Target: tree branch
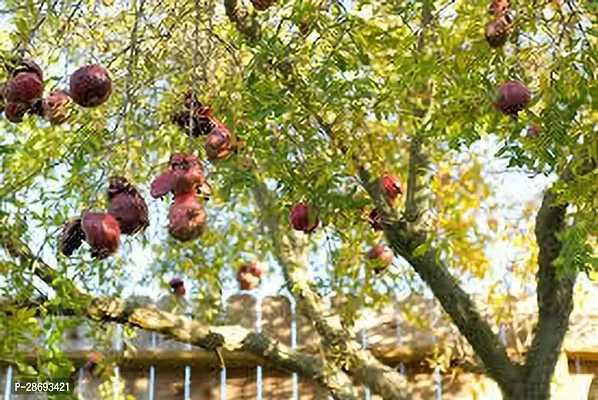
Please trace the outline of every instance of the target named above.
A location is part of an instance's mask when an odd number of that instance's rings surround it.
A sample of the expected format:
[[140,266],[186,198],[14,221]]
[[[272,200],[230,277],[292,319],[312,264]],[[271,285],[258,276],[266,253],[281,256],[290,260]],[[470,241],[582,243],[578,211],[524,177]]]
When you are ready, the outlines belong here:
[[[371,178],[369,172],[364,168],[359,166],[359,176],[362,184],[373,200],[382,218],[383,229],[388,242],[394,253],[400,256],[410,263],[414,269],[422,279],[430,288],[446,312],[483,362],[489,375],[503,388],[507,388],[516,376],[515,366],[507,355],[506,349],[500,342],[498,337],[492,330],[489,324],[479,313],[470,297],[460,286],[448,270],[447,266],[441,262],[436,249],[426,244],[428,238],[425,229],[417,228],[415,223],[408,223],[405,218],[401,218],[395,210],[391,208],[387,198],[381,193],[379,180]],[[429,249],[421,255],[418,248],[425,244]]]
[[[79,290],[73,282],[68,279],[63,278],[61,275],[33,253],[29,247],[22,242],[18,236],[22,232],[24,232],[23,226],[23,222],[19,220],[11,229],[0,230],[0,246],[4,248],[8,253],[12,257],[19,260],[22,266],[26,266],[36,276],[50,287],[73,298],[88,300],[89,296]],[[0,224],[4,226],[10,226],[5,218],[1,218]]]
[[[482,318],[470,297],[458,284],[444,263],[440,261],[438,251],[427,243],[429,229],[426,214],[429,210],[429,163],[421,134],[417,133],[410,143],[408,189],[405,214],[401,216],[392,208],[387,197],[382,194],[379,179],[372,179],[364,164],[357,156],[353,157],[362,185],[373,200],[382,218],[384,233],[393,252],[408,261],[421,278],[427,284],[460,331],[466,338],[483,362],[489,374],[503,388],[508,388],[517,373],[515,366],[509,358],[505,348],[486,320]],[[422,26],[418,39],[416,57],[424,50],[424,37],[427,26],[432,20],[429,8],[424,6],[422,17]],[[427,108],[414,108],[414,116],[424,120],[430,112],[431,99],[427,99]],[[335,137],[332,126],[321,123],[321,119],[316,117],[321,127],[333,141]],[[422,253],[418,248],[425,244],[428,249]],[[341,151],[346,152],[342,147]]]
[[[525,382],[523,390],[534,387],[535,399],[549,398],[550,382],[568,326],[569,317],[573,307],[573,290],[578,272],[563,271],[560,275],[553,263],[558,258],[563,246],[557,235],[563,230],[568,203],[558,203],[556,194],[552,188],[546,191],[539,211],[536,217],[535,235],[539,250],[538,263],[539,267],[537,275],[537,294],[539,313],[538,322],[524,369]],[[588,174],[596,168],[596,161],[582,155],[580,159],[574,158],[564,171],[559,180],[566,183],[573,181],[575,177]],[[573,167],[579,160],[580,161],[575,172]]]
[[263,214],[275,246],[275,254],[281,266],[289,289],[296,301],[299,312],[310,320],[326,346],[329,355],[342,364],[342,369],[366,385],[375,393],[380,395],[385,399],[402,399],[411,398],[410,390],[406,379],[395,370],[379,361],[370,350],[363,349],[360,343],[353,339],[351,334],[342,324],[340,317],[325,305],[316,288],[312,286],[311,281],[307,273],[306,243],[305,236],[280,229],[281,215],[278,211],[267,187],[263,183],[254,189],[256,200]]
[[259,357],[266,362],[279,368],[297,372],[328,388],[333,396],[337,399],[358,399],[349,377],[337,368],[326,364],[320,358],[298,352],[277,341],[239,326],[209,326],[183,316],[163,312],[155,308],[143,307],[133,302],[129,302],[116,298],[94,298],[87,309],[87,314],[90,318],[103,321],[112,321],[146,330],[160,333],[180,342],[193,344],[207,350],[222,349],[229,352],[247,352]]
[[239,326],[209,326],[189,318],[164,312],[152,307],[145,307],[135,302],[109,297],[97,298],[80,292],[72,282],[60,278],[59,274],[40,259],[34,256],[30,249],[17,239],[4,235],[0,237],[0,245],[4,246],[12,256],[19,259],[24,265],[29,264],[36,265],[35,274],[59,293],[65,288],[70,296],[69,300],[74,300],[84,304],[86,308],[81,307],[73,302],[59,308],[62,315],[84,315],[94,320],[119,323],[163,334],[172,339],[185,343],[189,343],[208,350],[224,349],[229,352],[246,352],[261,358],[265,362],[279,368],[297,372],[326,387],[337,400],[356,400],[358,397],[349,377],[337,367],[329,364],[317,357],[298,352],[283,344],[260,334],[255,333]]

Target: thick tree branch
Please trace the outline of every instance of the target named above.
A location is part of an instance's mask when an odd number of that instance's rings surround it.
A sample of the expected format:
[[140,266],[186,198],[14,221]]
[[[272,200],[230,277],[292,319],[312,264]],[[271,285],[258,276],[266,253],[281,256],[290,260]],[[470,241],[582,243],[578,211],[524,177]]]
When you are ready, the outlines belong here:
[[382,195],[379,180],[371,178],[367,170],[361,167],[359,175],[363,185],[372,198],[382,217],[383,227],[388,243],[395,253],[409,262],[424,282],[426,282],[446,312],[483,362],[489,375],[502,387],[508,387],[509,383],[516,377],[516,368],[509,358],[505,348],[486,320],[482,318],[470,297],[458,284],[448,270],[446,265],[440,261],[437,250],[431,247],[421,255],[418,248],[426,243],[428,238],[425,230],[417,228],[399,216],[397,212],[391,208],[386,197]]
[[[195,345],[208,350],[224,349],[229,352],[246,352],[261,358],[264,362],[279,368],[297,372],[326,387],[336,399],[356,400],[358,397],[349,377],[337,367],[325,363],[322,359],[296,351],[281,343],[238,326],[209,326],[188,318],[160,311],[156,308],[146,307],[137,303],[116,298],[96,298],[80,292],[72,282],[60,278],[59,274],[32,253],[30,249],[18,239],[3,234],[0,238],[0,244],[14,257],[19,259],[23,265],[35,265],[35,274],[59,293],[66,289],[69,296],[68,305],[55,309],[64,315],[84,315],[95,320],[115,322],[163,334],[174,340]],[[19,306],[40,306],[34,302],[27,302]],[[4,301],[0,306],[8,306],[10,310],[13,305]],[[82,308],[80,304],[87,306]]]
[[[382,193],[379,179],[372,179],[363,161],[354,156],[353,160],[357,167],[362,184],[373,200],[382,218],[385,235],[392,250],[409,262],[418,274],[428,285],[460,331],[464,335],[483,362],[490,376],[497,381],[502,388],[508,387],[511,380],[516,377],[516,368],[509,358],[505,348],[500,342],[498,337],[492,330],[488,322],[482,318],[470,297],[458,284],[444,263],[440,262],[438,251],[428,243],[429,189],[429,164],[421,133],[417,133],[413,138],[410,147],[408,189],[405,214],[400,217]],[[418,37],[416,57],[424,50],[424,38],[427,27],[431,20],[430,10],[424,6],[422,21],[422,28]],[[427,98],[427,108],[414,108],[414,116],[424,121],[431,111],[429,107],[431,100]],[[332,126],[321,123],[321,119],[316,118],[322,128],[335,143],[336,141]],[[421,252],[419,247],[425,244],[428,250]]]
[[[68,279],[61,277],[61,275],[33,253],[30,248],[21,241],[18,235],[23,231],[22,226],[23,222],[19,221],[18,223],[13,225],[13,229],[0,230],[0,246],[4,248],[12,258],[18,259],[22,266],[26,266],[36,276],[50,287],[73,298],[84,300],[89,299],[88,295],[80,291],[73,282]],[[6,226],[10,226],[5,219],[1,219],[0,224]]]
[[[522,389],[526,392],[533,390],[534,396],[529,398],[542,399],[549,398],[550,382],[568,326],[569,317],[573,308],[573,290],[578,272],[564,271],[560,275],[553,263],[558,257],[562,249],[563,244],[556,235],[563,230],[568,203],[558,203],[556,194],[553,189],[548,189],[545,193],[541,206],[536,218],[535,234],[539,249],[537,282],[537,294],[539,313],[538,322],[530,350],[525,365],[525,382]],[[596,161],[583,156],[578,159],[574,158],[564,171],[559,180],[565,183],[573,181],[575,177],[588,174],[596,168]]]
[[183,316],[163,312],[155,308],[143,307],[135,303],[116,298],[94,298],[87,309],[88,316],[93,319],[105,321],[112,321],[146,330],[160,333],[180,342],[193,344],[207,350],[222,349],[229,352],[247,352],[259,357],[267,363],[283,369],[297,372],[328,388],[333,396],[338,399],[358,399],[349,377],[337,368],[328,366],[320,358],[298,352],[277,341],[239,326],[209,326]]
[[379,361],[370,350],[363,349],[360,343],[353,339],[351,334],[342,324],[340,317],[324,304],[323,300],[312,285],[307,272],[306,242],[304,234],[297,234],[287,229],[280,229],[281,215],[277,209],[268,188],[264,185],[259,185],[254,191],[257,203],[263,214],[275,246],[275,254],[283,270],[288,287],[296,301],[299,312],[310,320],[321,337],[328,351],[329,356],[335,358],[335,362],[341,364],[343,369],[358,380],[366,385],[375,393],[380,395],[385,399],[402,399],[411,398],[408,382],[398,372]]

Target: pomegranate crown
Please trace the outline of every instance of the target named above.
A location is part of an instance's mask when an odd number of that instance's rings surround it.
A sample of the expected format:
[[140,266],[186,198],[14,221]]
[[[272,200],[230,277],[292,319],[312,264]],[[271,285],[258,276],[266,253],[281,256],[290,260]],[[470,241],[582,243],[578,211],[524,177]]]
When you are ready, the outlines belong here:
[[184,284],[183,280],[179,278],[173,278],[169,283],[169,286],[170,284],[171,288],[176,289],[183,286]]

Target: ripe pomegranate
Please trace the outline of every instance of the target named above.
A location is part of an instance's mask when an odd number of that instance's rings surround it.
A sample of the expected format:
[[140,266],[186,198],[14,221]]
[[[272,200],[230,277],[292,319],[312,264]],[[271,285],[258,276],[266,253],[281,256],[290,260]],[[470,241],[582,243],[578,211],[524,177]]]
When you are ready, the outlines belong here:
[[143,197],[124,177],[118,176],[111,176],[109,180],[108,196],[109,204],[108,214],[112,215],[118,221],[122,235],[132,235],[140,231],[144,231],[149,225],[148,208]]
[[69,93],[74,102],[83,107],[93,108],[99,106],[108,100],[112,91],[112,82],[107,70],[102,66],[95,64],[82,67],[76,70],[70,77],[70,86]]
[[4,111],[7,120],[14,123],[18,123],[22,122],[25,115],[28,112],[29,108],[27,105],[20,103],[8,103]]
[[400,179],[394,175],[384,175],[381,180],[381,184],[384,191],[394,206],[395,201],[399,195],[406,194]]
[[8,102],[30,104],[36,100],[41,98],[43,94],[43,82],[36,73],[20,73],[9,80],[6,96]]
[[232,141],[231,135],[229,131],[218,126],[218,127],[212,130],[207,139],[205,145],[206,153],[210,161],[218,161],[226,158],[233,152],[234,148]]
[[184,284],[184,282],[179,278],[173,278],[169,283],[176,297],[181,297],[186,294],[186,290]]
[[504,45],[508,39],[509,34],[509,30],[511,26],[511,20],[508,14],[504,14],[493,21],[485,25],[485,36],[488,43],[492,48],[496,48],[500,47]]
[[200,237],[204,231],[206,223],[206,213],[201,203],[197,200],[196,193],[189,193],[176,196],[170,210],[169,217],[169,234],[174,238],[182,242],[194,240]]
[[526,108],[530,101],[531,96],[529,91],[524,84],[518,81],[508,81],[498,88],[498,99],[492,103],[498,110],[504,114],[516,117],[519,112]]
[[101,376],[105,371],[104,358],[102,354],[98,352],[93,352],[88,358],[83,368],[85,372],[91,375],[96,378]]
[[191,92],[187,92],[184,99],[183,106],[180,111],[176,112],[172,115],[172,121],[187,133],[195,137],[202,135],[207,135],[216,127],[216,123],[211,120],[211,113],[206,112],[207,107],[204,107],[201,102],[197,99],[196,95]]
[[509,7],[509,0],[493,0],[490,5],[488,11],[491,14],[497,16],[503,15],[508,9]]
[[205,177],[203,168],[198,157],[191,154],[186,154],[182,155],[178,154],[171,158],[171,167],[174,172],[173,190],[175,195],[189,193],[195,191],[205,183]]
[[366,218],[368,222],[372,227],[375,231],[382,231],[383,229],[382,224],[382,220],[380,215],[376,209],[373,209]]
[[242,266],[239,270],[237,274],[237,280],[241,289],[244,290],[251,290],[255,289],[259,285],[261,281],[260,277],[255,274],[252,268],[252,264],[247,264]]
[[44,74],[42,68],[36,63],[32,60],[26,59],[19,62],[14,68],[11,73],[11,76],[14,77],[22,73],[32,73],[36,75],[42,82],[44,78]]
[[63,230],[60,242],[60,252],[66,256],[70,256],[80,247],[82,243],[85,238],[85,235],[81,227],[81,219],[76,219],[68,222],[65,226]]
[[252,272],[251,273],[259,278],[267,271],[267,264],[263,262],[256,259],[250,264],[249,265],[249,272]]
[[382,272],[388,268],[392,262],[394,256],[391,249],[380,246],[375,246],[367,253],[366,257],[368,260],[372,260],[374,264],[373,272],[377,274]]
[[93,258],[103,259],[116,252],[120,244],[120,230],[118,222],[114,217],[109,214],[94,212],[86,214],[80,219],[69,222],[65,227],[62,234],[60,247],[63,254],[69,256],[80,246],[83,239],[89,244],[92,250],[91,254]]
[[47,98],[41,100],[41,115],[53,125],[59,125],[65,123],[69,118],[69,107],[71,103],[71,97],[63,90],[62,90],[52,92]]
[[6,83],[0,83],[0,112],[1,114],[4,110],[6,106],[6,87],[7,89]]
[[298,231],[302,231],[308,234],[312,233],[317,227],[320,221],[318,212],[315,208],[310,205],[300,202],[295,205],[292,209],[289,216],[290,222],[293,228]]
[[195,191],[201,193],[205,198],[209,198],[212,192],[211,187],[206,181],[202,166],[197,157],[190,154],[175,153],[171,156],[169,168],[165,171],[152,182],[150,194],[155,198],[159,198],[171,192],[176,195]]

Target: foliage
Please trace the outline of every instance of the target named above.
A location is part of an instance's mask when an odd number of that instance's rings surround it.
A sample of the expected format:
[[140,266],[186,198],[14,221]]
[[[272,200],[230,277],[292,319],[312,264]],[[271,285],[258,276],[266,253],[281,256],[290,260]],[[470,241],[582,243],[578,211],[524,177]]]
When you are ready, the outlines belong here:
[[[67,86],[69,73],[86,63],[99,62],[108,68],[115,84],[110,102],[96,109],[80,109],[67,125],[54,126],[30,116],[18,126],[0,119],[0,212],[26,219],[28,231],[21,236],[50,264],[81,287],[95,294],[130,295],[136,283],[165,290],[171,275],[183,275],[193,284],[191,297],[207,320],[216,318],[224,288],[230,288],[235,269],[255,256],[275,260],[275,248],[254,197],[257,184],[265,184],[276,194],[277,206],[284,216],[295,202],[307,200],[321,211],[322,226],[311,238],[312,275],[321,293],[329,295],[352,293],[360,301],[346,316],[349,320],[360,305],[379,306],[400,290],[423,290],[410,268],[396,258],[393,269],[375,279],[359,255],[383,240],[382,233],[373,232],[360,215],[372,203],[355,178],[354,154],[366,160],[372,176],[393,173],[407,180],[409,141],[417,134],[425,137],[435,169],[431,185],[435,218],[430,242],[459,278],[492,285],[496,269],[486,250],[496,241],[507,241],[524,254],[505,272],[517,282],[532,282],[537,251],[532,229],[537,200],[514,202],[520,223],[504,219],[506,204],[499,199],[501,186],[491,182],[487,153],[496,144],[495,160],[503,160],[508,169],[541,176],[562,173],[571,155],[586,151],[598,156],[598,125],[595,28],[590,27],[591,2],[569,2],[557,9],[552,2],[516,2],[516,27],[507,46],[494,51],[484,42],[483,25],[487,18],[487,0],[453,1],[410,0],[395,2],[365,0],[328,3],[323,10],[307,0],[282,1],[257,16],[263,36],[253,45],[229,21],[220,2],[178,1],[2,0],[0,51],[5,62],[19,51],[39,62],[46,72],[46,91]],[[194,89],[245,146],[227,161],[205,165],[215,194],[207,204],[208,230],[199,241],[182,245],[166,236],[167,201],[149,200],[149,182],[164,167],[171,152],[193,150],[205,158],[202,138],[188,138],[170,122],[171,113],[181,107],[182,92]],[[84,250],[68,260],[57,253],[58,233],[65,221],[90,209],[106,209],[107,176],[122,173],[139,187],[150,205],[151,226],[144,234],[125,239],[118,254],[105,261],[92,261]],[[597,275],[596,247],[598,182],[592,174],[559,189],[559,200],[573,205],[572,222],[562,234],[564,248],[558,266]],[[533,93],[531,105],[516,122],[498,113],[491,104],[496,87],[510,78],[523,81]],[[2,295],[25,299],[40,291],[51,292],[7,256],[0,263]],[[0,357],[16,357],[18,347],[42,332],[27,315],[14,319],[2,316]],[[57,321],[39,370],[54,373],[70,368],[53,343],[60,341],[61,323]],[[425,29],[426,45],[418,49],[422,7],[432,7],[433,20]],[[525,136],[526,128],[534,123],[543,128],[536,140]],[[321,122],[333,127],[334,141],[322,131]],[[300,32],[299,25],[310,22],[310,34]],[[427,106],[424,117],[413,111]],[[58,296],[57,301],[67,305],[70,299]],[[271,284],[282,284],[276,272]],[[288,221],[280,220],[281,229],[288,229]],[[482,142],[483,151],[474,150]]]

